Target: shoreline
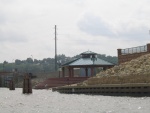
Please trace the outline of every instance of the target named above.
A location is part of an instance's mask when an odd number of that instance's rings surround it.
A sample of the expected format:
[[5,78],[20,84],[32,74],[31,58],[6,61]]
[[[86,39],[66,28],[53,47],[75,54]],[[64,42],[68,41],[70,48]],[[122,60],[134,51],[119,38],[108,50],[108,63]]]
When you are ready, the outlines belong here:
[[150,96],[150,83],[129,83],[125,84],[103,84],[99,85],[83,86],[74,86],[76,85],[72,86],[65,86],[53,88],[52,87],[52,91],[56,91],[60,93],[75,94],[87,94],[98,95],[102,95],[119,96]]

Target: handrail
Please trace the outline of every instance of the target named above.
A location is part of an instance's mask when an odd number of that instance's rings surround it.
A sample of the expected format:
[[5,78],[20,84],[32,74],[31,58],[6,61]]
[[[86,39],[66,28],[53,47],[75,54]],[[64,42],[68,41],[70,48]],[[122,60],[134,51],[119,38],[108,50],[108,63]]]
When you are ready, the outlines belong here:
[[121,49],[121,54],[123,55],[136,53],[147,52],[147,45],[143,45],[145,46],[140,46],[131,48]]

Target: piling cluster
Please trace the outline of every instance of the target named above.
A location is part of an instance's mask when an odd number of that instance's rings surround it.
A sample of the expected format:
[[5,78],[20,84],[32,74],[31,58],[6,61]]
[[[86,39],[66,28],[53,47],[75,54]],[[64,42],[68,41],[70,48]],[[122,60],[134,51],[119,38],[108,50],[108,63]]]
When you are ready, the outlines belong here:
[[[23,91],[22,89],[23,92],[21,93],[26,94],[31,94],[32,93],[32,89],[31,78],[30,74],[26,73],[24,76],[23,81]],[[13,77],[9,82],[9,90],[15,90],[15,80],[14,82]]]

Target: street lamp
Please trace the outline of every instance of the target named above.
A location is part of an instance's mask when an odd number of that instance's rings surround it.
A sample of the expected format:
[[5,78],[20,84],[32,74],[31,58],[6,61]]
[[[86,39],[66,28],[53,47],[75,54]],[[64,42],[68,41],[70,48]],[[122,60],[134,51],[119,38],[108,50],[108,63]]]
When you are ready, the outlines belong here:
[[[94,62],[97,60],[97,55],[91,55],[90,57],[93,62],[93,64],[94,65]],[[95,67],[93,66],[94,74],[95,76]]]
[[93,62],[93,66],[94,64],[94,63],[97,59],[97,55],[91,55],[90,57]]
[[57,62],[57,63],[59,67],[59,77],[60,79],[60,75],[61,67],[61,60],[60,60],[58,61]]

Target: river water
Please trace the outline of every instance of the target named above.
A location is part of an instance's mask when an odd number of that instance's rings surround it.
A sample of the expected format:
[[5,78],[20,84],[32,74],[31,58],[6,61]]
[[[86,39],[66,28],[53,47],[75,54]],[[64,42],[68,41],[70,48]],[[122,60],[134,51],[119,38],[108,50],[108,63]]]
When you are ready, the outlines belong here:
[[78,95],[74,94],[61,94],[57,92],[53,92],[50,90],[33,90],[33,93],[29,95],[22,94],[22,90],[21,88],[17,88],[13,91],[8,90],[10,89],[4,88],[0,88],[0,113],[150,113],[150,97],[119,97],[96,95],[97,96],[90,95],[86,95],[82,94]]

